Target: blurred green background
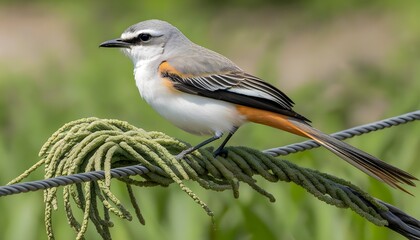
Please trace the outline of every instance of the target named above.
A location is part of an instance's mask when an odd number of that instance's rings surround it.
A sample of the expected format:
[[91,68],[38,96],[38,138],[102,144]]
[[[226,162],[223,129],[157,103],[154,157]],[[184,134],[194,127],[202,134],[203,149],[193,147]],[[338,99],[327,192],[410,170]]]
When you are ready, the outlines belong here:
[[[359,0],[241,1],[237,0],[119,1],[2,1],[0,7],[0,184],[3,185],[36,162],[39,148],[53,132],[65,123],[83,117],[117,118],[148,130],[157,130],[195,144],[204,139],[178,130],[158,115],[140,98],[134,82],[131,62],[118,51],[97,48],[101,42],[119,36],[128,26],[140,21],[152,18],[167,20],[176,26],[195,42],[227,56],[248,72],[266,79],[286,92],[296,103],[296,111],[310,118],[317,128],[330,132],[420,109],[420,1]],[[193,183],[187,183],[215,212],[215,228],[206,213],[175,185],[168,188],[135,189],[146,220],[146,227],[136,222],[121,221],[113,215],[115,227],[111,229],[114,239],[382,239],[404,239],[386,228],[377,227],[350,211],[329,206],[319,201],[295,185],[284,183],[266,183],[260,179],[259,183],[275,196],[277,201],[272,203],[243,184],[240,190],[240,199],[234,199],[231,192],[211,192],[203,190]],[[285,158],[298,164],[336,175],[351,181],[376,197],[395,205],[415,217],[420,218],[419,188],[408,189],[418,197],[412,197],[390,188],[365,175],[327,151],[321,149],[293,155]],[[420,177],[420,124],[415,123],[390,129],[349,140],[351,144]],[[42,193],[36,192],[0,198],[0,239],[45,239]],[[230,145],[244,145],[265,149],[295,142],[302,139],[266,127],[250,124],[243,127],[231,141]],[[58,239],[74,239],[75,234],[69,227],[62,211],[55,213],[55,232]],[[99,239],[91,224],[86,239]],[[40,169],[27,180],[41,179],[44,173]],[[126,194],[118,194],[124,204],[130,205]],[[117,181],[112,188],[119,192]]]

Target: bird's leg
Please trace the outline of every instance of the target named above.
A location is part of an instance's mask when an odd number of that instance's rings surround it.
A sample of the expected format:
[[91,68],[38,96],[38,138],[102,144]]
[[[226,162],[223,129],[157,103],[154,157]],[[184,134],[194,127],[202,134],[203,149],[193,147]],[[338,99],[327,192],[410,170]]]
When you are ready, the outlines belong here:
[[216,132],[215,135],[208,139],[198,144],[197,145],[184,150],[180,153],[177,156],[176,154],[176,159],[181,159],[186,155],[208,144],[216,140],[220,139],[223,135],[223,133],[221,132]]
[[230,139],[233,135],[238,129],[238,127],[234,127],[229,133],[228,135],[219,147],[214,151],[213,155],[216,157],[218,156],[227,157],[227,150],[224,149],[225,146]]

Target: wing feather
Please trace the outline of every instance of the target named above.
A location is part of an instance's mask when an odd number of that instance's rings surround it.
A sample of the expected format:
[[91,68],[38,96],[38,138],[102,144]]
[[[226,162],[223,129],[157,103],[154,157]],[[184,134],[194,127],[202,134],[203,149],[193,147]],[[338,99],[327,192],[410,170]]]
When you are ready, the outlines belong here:
[[193,76],[190,74],[183,75],[177,72],[161,70],[162,77],[167,78],[173,83],[173,87],[178,90],[184,92],[230,102],[237,104],[256,108],[270,111],[293,117],[307,122],[311,121],[297,113],[292,109],[294,102],[286,95],[281,91],[272,85],[254,76],[235,69],[234,71],[230,71],[220,74],[208,74],[204,76]]

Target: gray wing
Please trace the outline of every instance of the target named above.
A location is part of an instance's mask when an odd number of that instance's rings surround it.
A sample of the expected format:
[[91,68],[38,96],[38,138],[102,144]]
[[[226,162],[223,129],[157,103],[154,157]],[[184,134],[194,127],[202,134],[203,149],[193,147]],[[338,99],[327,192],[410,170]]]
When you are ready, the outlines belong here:
[[294,103],[290,98],[278,89],[270,84],[256,77],[241,71],[234,71],[221,74],[210,74],[205,76],[185,77],[175,73],[164,72],[162,76],[170,79],[176,89],[183,92],[229,102],[236,104],[274,112],[299,119],[306,122],[310,122],[307,118],[295,112],[292,108]]
[[192,44],[185,48],[175,48],[171,56],[165,62],[177,71],[162,71],[161,74],[171,80],[176,89],[183,92],[225,101],[240,105],[251,107],[278,113],[308,122],[311,122],[308,119],[297,113],[292,108],[294,103],[290,98],[278,89],[270,84],[256,77],[244,72],[230,60],[222,55],[192,43]]
[[202,77],[192,77],[181,79],[180,83],[188,85],[199,89],[203,89],[211,91],[226,91],[237,94],[260,98],[273,101],[286,110],[292,110],[293,102],[291,99],[278,89],[256,77],[243,72],[232,72],[219,75],[215,75],[215,74]]

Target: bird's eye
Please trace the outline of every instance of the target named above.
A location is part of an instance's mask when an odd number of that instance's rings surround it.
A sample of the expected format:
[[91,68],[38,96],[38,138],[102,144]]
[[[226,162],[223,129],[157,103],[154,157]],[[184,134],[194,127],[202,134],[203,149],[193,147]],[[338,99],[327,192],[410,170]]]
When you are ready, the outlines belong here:
[[153,37],[149,34],[145,33],[140,33],[142,34],[139,34],[137,38],[141,41],[144,42],[150,41],[149,40]]

